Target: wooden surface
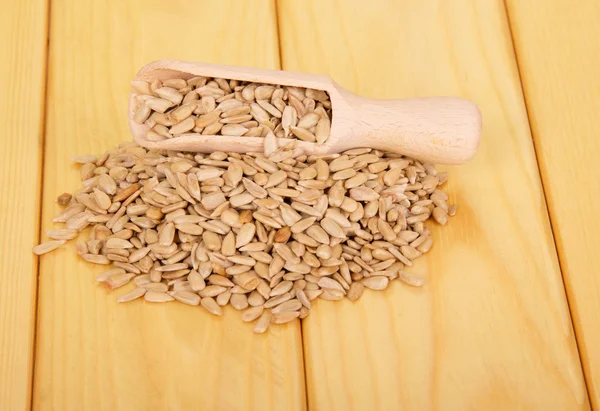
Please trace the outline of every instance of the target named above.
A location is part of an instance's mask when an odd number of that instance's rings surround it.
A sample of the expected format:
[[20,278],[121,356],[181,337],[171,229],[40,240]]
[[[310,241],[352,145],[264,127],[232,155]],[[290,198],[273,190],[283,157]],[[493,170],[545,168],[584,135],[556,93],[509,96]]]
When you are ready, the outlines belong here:
[[47,28],[47,1],[34,0],[26,2],[2,2],[0,16],[0,185],[0,312],[0,410],[22,410],[30,407],[35,327],[36,297],[38,260],[31,252],[31,246],[38,241],[43,137]]
[[[223,318],[216,318],[203,310],[179,304],[155,305],[141,301],[125,306],[117,306],[115,299],[121,293],[108,293],[94,282],[94,275],[103,270],[81,261],[70,246],[41,260],[39,291],[39,321],[33,394],[35,410],[280,410],[303,410],[305,402],[301,338],[299,322],[275,329],[267,335],[256,335],[231,308]],[[44,175],[43,220],[46,228],[59,207],[53,203],[56,195],[79,186],[77,168],[67,160],[78,153],[100,153],[122,141],[130,140],[126,115],[129,81],[146,62],[166,56],[278,68],[274,7],[270,1],[258,2],[246,8],[234,1],[209,3],[128,1],[107,3],[54,0],[51,20],[47,130]],[[175,10],[167,36],[161,25],[169,9]],[[201,39],[210,37],[219,40],[205,43]]]
[[434,230],[435,248],[414,270],[426,274],[430,283],[421,291],[396,284],[383,295],[370,293],[357,303],[320,303],[303,325],[309,408],[320,410],[338,409],[355,410],[510,410],[515,409],[572,410],[588,408],[586,393],[545,205],[502,1],[381,1],[366,9],[360,0],[344,2],[344,8],[334,1],[314,0],[310,2],[283,1],[279,18],[290,23],[281,26],[283,68],[327,73],[348,88],[364,95],[386,97],[440,94],[472,98],[484,112],[484,135],[477,157],[466,166],[449,168],[452,200],[458,202],[460,213],[442,230]]
[[[596,72],[600,47],[595,21],[600,12],[593,0],[583,0],[573,7],[563,0],[507,0],[508,17],[502,0],[413,1],[381,0],[372,2],[321,0],[159,2],[135,0],[99,2],[51,0],[48,93],[44,96],[48,9],[45,2],[1,2],[0,36],[0,141],[0,180],[5,188],[0,199],[0,410],[9,410],[337,410],[590,410],[582,366],[592,401],[598,406],[600,355],[600,286],[593,252],[600,247],[596,234],[600,222],[596,214],[600,149],[593,130],[600,97]],[[97,154],[129,138],[126,114],[129,81],[144,64],[161,57],[326,73],[351,90],[372,97],[411,97],[440,94],[472,98],[483,111],[484,135],[480,151],[469,165],[450,167],[448,190],[460,213],[443,229],[435,227],[435,249],[413,269],[427,276],[428,284],[421,290],[394,283],[386,292],[367,292],[357,303],[319,301],[308,320],[271,330],[267,336],[257,336],[230,310],[222,319],[179,304],[155,305],[139,302],[117,308],[113,295],[94,284],[93,277],[102,269],[77,260],[72,245],[40,259],[39,268],[30,251],[38,239],[40,208],[43,228],[50,229],[57,194],[79,187],[78,169],[68,161],[75,154]],[[47,105],[45,146],[42,142],[43,105]],[[574,322],[581,356],[577,349],[571,318]],[[43,153],[43,192],[40,200]],[[34,332],[37,289],[37,328]]]
[[600,28],[597,23],[600,16],[600,2],[592,0],[573,3],[566,0],[548,2],[511,0],[507,3],[531,126],[565,283],[584,367],[591,401],[595,409],[600,409],[600,267],[595,258],[600,248],[600,238],[597,233],[600,226],[600,163],[598,159],[600,147],[597,119],[600,108]]

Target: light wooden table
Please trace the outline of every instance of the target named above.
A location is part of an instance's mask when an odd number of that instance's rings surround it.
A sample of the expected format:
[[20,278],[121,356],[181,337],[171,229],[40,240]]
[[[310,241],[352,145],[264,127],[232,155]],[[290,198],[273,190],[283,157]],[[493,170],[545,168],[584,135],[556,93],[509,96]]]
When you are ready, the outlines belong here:
[[[410,0],[348,0],[154,1],[1,0],[0,32],[0,410],[359,410],[562,410],[600,409],[600,269],[595,259],[600,249],[600,146],[596,124],[600,106],[600,4],[595,0]],[[478,102],[484,115],[484,139],[477,157],[467,165],[450,168],[450,197],[459,204],[459,214],[444,230],[435,230],[436,247],[415,268],[429,278],[423,290],[395,284],[383,293],[367,293],[357,303],[320,301],[307,321],[274,328],[266,335],[254,335],[231,310],[222,319],[178,304],[151,307],[141,302],[117,307],[113,296],[93,284],[95,268],[78,260],[69,248],[37,260],[30,252],[56,211],[55,196],[78,187],[78,173],[68,160],[72,155],[98,153],[129,138],[125,114],[129,81],[143,64],[162,57],[326,73],[348,88],[371,97],[459,95]]]

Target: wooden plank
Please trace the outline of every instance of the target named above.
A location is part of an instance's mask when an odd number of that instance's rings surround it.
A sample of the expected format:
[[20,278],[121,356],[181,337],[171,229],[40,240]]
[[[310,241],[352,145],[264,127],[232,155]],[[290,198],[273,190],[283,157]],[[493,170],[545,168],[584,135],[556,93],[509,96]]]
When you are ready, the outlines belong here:
[[413,268],[429,278],[423,290],[395,284],[384,293],[369,292],[356,303],[320,301],[303,326],[309,408],[316,410],[513,410],[562,410],[589,409],[586,392],[540,182],[504,8],[503,1],[460,0],[451,2],[396,0],[371,1],[366,8],[360,0],[342,2],[315,0],[307,2],[281,1],[279,8],[283,68],[328,73],[349,89],[365,95],[387,98],[432,95],[458,95],[473,99],[484,112],[484,138],[478,155],[468,165],[450,168],[449,194],[459,205],[458,215],[443,229],[432,225],[436,242],[431,253]]
[[[34,391],[34,409],[39,410],[244,410],[305,409],[305,399],[300,326],[296,324],[276,328],[267,335],[255,335],[248,324],[242,323],[239,313],[228,310],[223,318],[214,317],[203,310],[179,304],[153,305],[140,301],[124,306],[115,304],[117,293],[108,293],[93,282],[100,269],[78,260],[70,244],[44,260],[41,268],[39,309],[40,315]],[[139,0],[96,2],[82,2],[74,0],[55,0],[52,4],[49,92],[48,135],[44,176],[43,219],[46,225],[57,211],[53,201],[56,195],[79,187],[77,168],[67,160],[75,154],[98,153],[130,139],[126,117],[129,87],[128,82],[142,65],[159,58],[174,58],[275,68],[279,66],[274,6],[271,1],[256,1],[249,4],[232,1],[210,2]]]
[[600,247],[600,240],[596,232],[600,224],[598,205],[600,201],[600,164],[597,159],[600,151],[596,120],[600,107],[600,79],[597,72],[600,62],[600,28],[597,23],[600,12],[600,3],[592,0],[577,1],[576,5],[565,0],[558,0],[550,2],[526,0],[522,1],[508,0],[507,5],[533,136],[567,292],[590,397],[596,409],[600,408],[600,269],[594,257]]
[[0,232],[0,335],[0,410],[24,410],[30,407],[33,370],[38,262],[30,250],[38,242],[42,159],[47,41],[47,1],[35,0],[27,2],[3,2],[0,17],[0,37],[2,41],[0,53],[0,139],[2,146],[0,153]]

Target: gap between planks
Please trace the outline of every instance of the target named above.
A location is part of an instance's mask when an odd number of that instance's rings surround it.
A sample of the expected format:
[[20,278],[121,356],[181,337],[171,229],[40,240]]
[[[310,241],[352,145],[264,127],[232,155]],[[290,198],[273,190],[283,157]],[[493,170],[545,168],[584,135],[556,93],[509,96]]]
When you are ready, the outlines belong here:
[[[40,151],[41,149],[39,176],[40,186],[38,195],[39,197],[38,222],[38,234],[37,243],[42,242],[43,232],[42,210],[43,204],[42,200],[44,192],[43,173],[45,163],[46,133],[46,121],[48,114],[48,106],[49,70],[50,48],[50,40],[52,0],[47,0],[46,5],[47,10],[46,15],[46,42],[45,46],[44,85],[42,98],[43,104],[43,109],[41,115],[41,138]],[[39,262],[41,256],[39,256],[37,266],[35,272],[36,277],[35,284],[34,319],[33,317],[34,325],[32,340],[32,362],[30,374],[30,395],[29,399],[30,407],[30,411],[34,409],[35,370],[36,362],[37,332],[37,326],[39,295],[39,278],[41,265]]]
[[0,276],[0,329],[0,409],[27,409],[31,407],[33,369],[35,353],[37,278],[40,262],[32,253],[31,248],[39,242],[39,216],[41,208],[41,191],[44,131],[45,90],[48,35],[47,24],[47,0],[39,0],[31,2],[14,2],[3,7],[2,24],[2,36],[6,41],[0,51],[1,56],[0,68],[8,85],[0,91],[0,105],[3,109],[0,120],[4,141],[0,177],[6,184],[3,192],[5,200],[0,201],[2,212],[0,219],[0,258],[4,269]]

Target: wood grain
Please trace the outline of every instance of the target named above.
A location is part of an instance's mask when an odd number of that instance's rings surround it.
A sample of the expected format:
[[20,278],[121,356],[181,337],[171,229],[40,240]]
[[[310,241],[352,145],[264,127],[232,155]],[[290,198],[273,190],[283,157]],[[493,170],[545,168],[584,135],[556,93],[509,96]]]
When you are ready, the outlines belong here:
[[31,250],[38,241],[39,233],[40,194],[43,139],[44,99],[45,92],[47,39],[47,1],[34,0],[25,2],[3,2],[0,17],[0,139],[2,145],[0,152],[0,231],[0,335],[0,410],[24,410],[30,407],[35,327],[36,297],[38,260]]
[[412,270],[428,276],[428,284],[421,290],[395,283],[386,293],[368,293],[355,304],[320,302],[303,325],[309,408],[315,410],[562,410],[589,409],[586,392],[538,172],[503,2],[468,0],[450,2],[397,0],[370,2],[367,8],[359,0],[342,2],[314,0],[309,2],[279,1],[283,68],[326,73],[351,90],[368,96],[394,98],[433,95],[457,95],[475,100],[483,111],[484,133],[479,153],[469,165],[450,168],[449,194],[459,204],[459,214],[444,229],[434,225],[435,249]]
[[[39,294],[39,324],[34,391],[34,410],[41,410],[301,410],[305,408],[305,399],[300,328],[298,323],[275,329],[267,335],[254,335],[249,324],[242,323],[239,313],[227,309],[224,318],[213,317],[203,310],[175,303],[153,305],[142,301],[117,306],[115,300],[119,292],[109,293],[95,284],[94,277],[101,270],[76,258],[73,243],[42,260]],[[152,60],[170,57],[213,62],[278,68],[278,56],[274,6],[270,1],[239,2],[130,0],[126,1],[84,2],[73,0],[54,0],[52,4],[47,138],[44,174],[43,219],[45,227],[58,210],[54,203],[55,195],[79,187],[77,168],[69,163],[69,157],[78,154],[99,154],[122,141],[131,141],[127,123],[128,82],[140,67]]]
[[600,110],[600,80],[598,69],[600,65],[600,29],[598,22],[600,3],[592,0],[577,1],[576,5],[565,0],[557,0],[550,2],[528,0],[522,1],[508,0],[507,5],[533,136],[560,259],[591,401],[596,409],[600,408],[600,269],[595,258],[600,246],[600,239],[597,234],[600,223],[598,208],[600,201],[600,144],[597,121]]

